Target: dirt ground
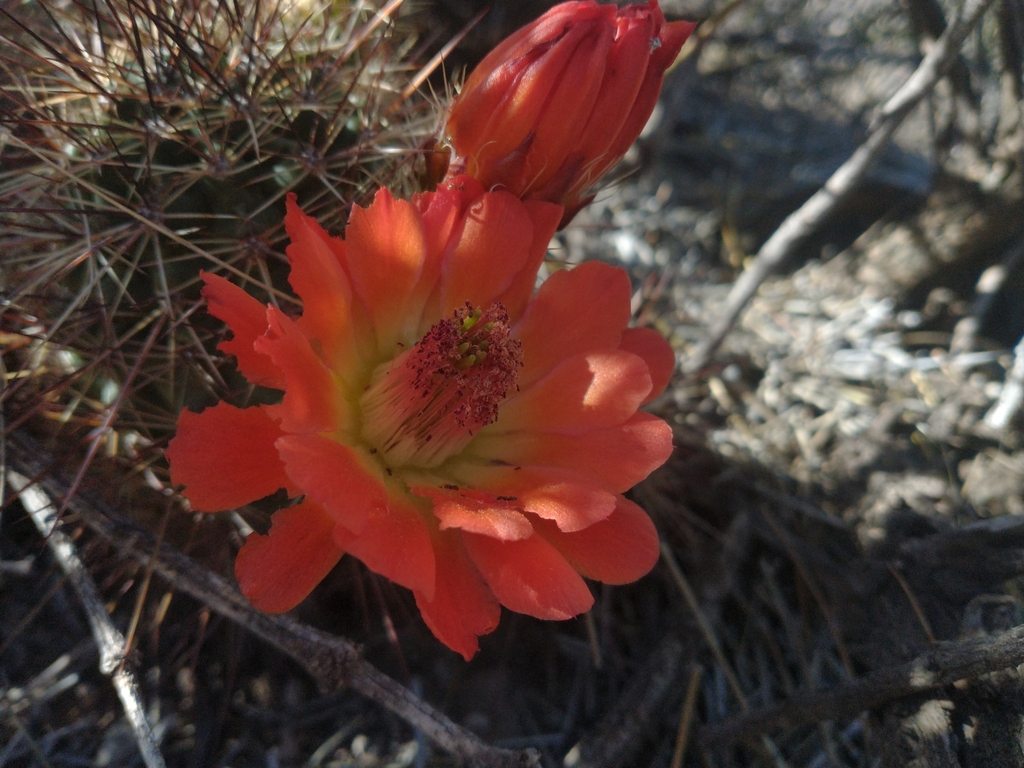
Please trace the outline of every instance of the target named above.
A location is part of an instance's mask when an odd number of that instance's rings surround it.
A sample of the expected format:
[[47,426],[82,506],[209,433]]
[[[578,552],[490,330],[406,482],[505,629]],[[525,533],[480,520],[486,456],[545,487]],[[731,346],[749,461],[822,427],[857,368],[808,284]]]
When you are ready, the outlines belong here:
[[[606,189],[551,245],[552,269],[594,258],[623,265],[634,279],[634,322],[661,330],[679,354],[681,369],[652,410],[675,426],[677,450],[666,466],[630,493],[656,520],[663,543],[663,561],[641,582],[620,588],[594,584],[595,608],[579,620],[545,623],[508,612],[469,664],[436,642],[419,618],[411,596],[347,558],[292,615],[298,622],[353,642],[372,665],[488,745],[514,752],[462,753],[463,762],[580,766],[979,766],[1024,764],[1024,650],[1024,446],[1020,403],[1013,407],[1013,384],[1024,379],[1024,139],[1020,98],[1024,7],[1018,0],[995,3],[935,91],[911,113],[859,186],[757,291],[709,364],[685,373],[687,362],[716,320],[736,279],[764,242],[867,138],[875,108],[905,82],[953,15],[953,4],[758,0],[729,4],[664,2],[667,13],[706,20],[702,41],[668,78],[659,112]],[[50,421],[15,420],[7,404],[4,471],[45,471],[52,494],[75,487],[81,504],[68,510],[68,529],[115,627],[134,632],[131,667],[163,758],[170,766],[448,766],[461,761],[430,738],[421,723],[352,688],[324,691],[307,668],[185,588],[144,555],[147,534],[226,577],[241,536],[229,516],[189,516],[146,475],[167,472],[158,454],[139,464],[100,455],[83,478],[74,477],[82,450]],[[0,519],[0,766],[142,766],[131,724],[100,661],[81,601],[21,506],[10,502]],[[433,9],[436,30],[457,30],[478,8],[452,0]],[[116,522],[113,535],[88,521],[105,517]],[[14,347],[5,350],[7,371],[16,370]],[[258,504],[246,517],[266,519]]]

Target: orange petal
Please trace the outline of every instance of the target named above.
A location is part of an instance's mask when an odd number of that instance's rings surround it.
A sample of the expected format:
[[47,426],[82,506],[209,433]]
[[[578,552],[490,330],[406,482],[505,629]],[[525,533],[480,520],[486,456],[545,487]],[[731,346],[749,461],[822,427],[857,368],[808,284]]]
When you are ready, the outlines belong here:
[[655,51],[652,57],[652,66],[665,70],[674,63],[683,45],[698,25],[698,22],[680,21],[665,23],[660,32],[659,39],[661,44]]
[[278,439],[276,444],[287,475],[298,488],[323,506],[336,522],[355,534],[360,534],[366,528],[371,509],[378,507],[387,508],[389,494],[377,465],[365,460],[351,447],[319,435],[286,435]]
[[534,466],[512,467],[475,464],[468,461],[457,461],[449,465],[449,471],[460,483],[496,497],[506,497],[519,508],[556,523],[562,531],[575,531],[587,527],[607,517],[615,508],[616,496],[591,483],[586,482],[578,475],[568,470]]
[[510,433],[502,435],[478,435],[467,448],[467,452],[484,461],[493,461],[512,466],[538,466],[559,467],[575,471],[586,481],[613,493],[622,493],[645,478],[668,459],[672,451],[672,431],[666,421],[639,411],[628,422],[616,427],[592,431],[578,436],[553,433]]
[[[529,137],[556,79],[550,74],[545,75],[545,69],[556,74],[563,67],[568,52],[555,46],[553,56],[545,56],[531,46],[516,46],[522,49],[510,57],[509,39],[494,50],[474,69],[451,108],[445,128],[454,150],[468,162],[467,172],[490,187],[497,183],[511,186],[515,193],[519,191],[520,169],[510,174],[508,155],[529,144]],[[553,32],[560,37],[562,30]]]
[[516,509],[517,504],[507,501],[500,501],[491,495],[465,490],[449,490],[427,486],[414,486],[409,489],[413,494],[433,500],[433,513],[440,523],[440,529],[459,528],[463,530],[504,540],[518,540],[527,538],[533,534],[533,528],[525,516]]
[[625,271],[600,262],[588,262],[569,270],[558,271],[544,282],[512,333],[523,343],[524,367],[520,371],[519,384],[523,390],[545,375],[567,357],[597,349],[617,348],[622,332],[630,317],[631,284]]
[[[564,37],[558,44],[567,49],[567,61],[548,97],[547,108],[541,112],[534,127],[529,162],[525,168],[528,186],[518,192],[523,196],[542,196],[546,199],[558,201],[567,189],[572,178],[563,178],[553,186],[552,180],[559,177],[567,156],[585,140],[586,128],[599,94],[615,30],[612,25],[605,23],[577,26],[583,32],[575,42]],[[627,106],[621,103],[614,106],[615,110],[628,110]],[[574,177],[577,168],[570,171]]]
[[673,64],[687,38],[696,27],[696,22],[674,22],[662,25],[658,37],[659,45],[651,54],[646,73],[628,116],[618,134],[606,150],[609,157],[622,157],[637,138],[654,110],[660,94],[665,70]]
[[554,547],[538,535],[519,541],[502,541],[489,537],[464,532],[462,536],[468,553],[484,580],[502,605],[514,611],[543,619],[561,620],[571,618],[590,609],[593,603],[593,598],[583,579]]
[[559,227],[565,211],[561,206],[550,203],[530,200],[523,203],[532,221],[533,237],[527,257],[524,265],[514,277],[511,285],[498,296],[498,301],[504,304],[511,320],[515,322],[521,317],[535,291],[538,271],[547,253],[549,243]]
[[338,562],[343,554],[332,538],[335,522],[317,503],[307,500],[299,504],[275,512],[272,517],[272,526],[268,535],[250,534],[238,554],[235,563],[235,574],[241,591],[257,609],[267,613],[282,613],[292,609],[307,596]]
[[478,650],[478,636],[490,633],[497,627],[500,616],[500,605],[467,555],[458,532],[436,533],[433,540],[436,557],[436,583],[433,599],[429,600],[420,592],[415,593],[417,605],[427,626],[440,641],[463,656],[468,662]]
[[406,304],[420,276],[427,250],[423,222],[419,210],[411,203],[395,199],[387,189],[380,189],[369,208],[354,207],[346,231],[349,270],[355,291],[368,311],[376,332],[379,348],[387,352],[393,347],[407,321]]
[[643,509],[627,499],[619,497],[614,512],[605,519],[580,531],[568,533],[561,531],[550,521],[534,520],[537,532],[557,549],[576,570],[586,577],[610,584],[625,584],[637,580],[652,569],[659,557],[659,542],[657,532],[650,518]]
[[647,364],[636,355],[618,350],[600,350],[574,356],[560,363],[546,377],[501,405],[497,422],[485,428],[480,434],[495,434],[514,430],[554,432],[577,434],[621,424],[631,417],[651,390],[651,379]]
[[528,210],[518,198],[507,192],[493,192],[485,194],[469,208],[459,242],[446,255],[442,265],[439,312],[441,317],[447,317],[456,309],[469,302],[475,307],[484,308],[511,286],[514,278],[527,264],[532,254],[533,238],[533,222]]
[[[335,541],[349,553],[360,560],[371,570],[402,586],[421,594],[428,600],[435,596],[435,556],[428,527],[421,512],[407,498],[394,494],[386,497],[383,503],[375,502],[368,506],[365,525],[359,534],[352,536],[340,528],[335,528]],[[349,495],[336,500],[343,504],[352,502]]]
[[644,400],[643,405],[656,398],[665,390],[675,370],[676,364],[675,352],[661,334],[650,328],[627,328],[623,334],[618,348],[641,357],[647,364],[652,382],[651,390]]
[[267,311],[268,329],[266,334],[255,342],[256,349],[269,356],[285,375],[285,395],[280,405],[270,407],[272,415],[279,420],[284,431],[293,433],[330,432],[346,427],[351,419],[342,390],[331,373],[316,354],[307,338],[295,322],[276,308],[270,306]]
[[561,81],[578,48],[592,42],[595,33],[610,26],[607,20],[615,11],[595,5],[575,3],[568,7],[557,6],[536,22],[520,30],[498,46],[474,69],[453,106],[446,127],[455,149],[469,161],[468,173],[479,178],[489,188],[496,184],[506,184],[516,195],[524,192],[529,179],[523,179],[519,167],[509,168],[508,155],[523,146],[529,146],[531,136],[539,117],[550,108],[551,93]]
[[284,388],[284,378],[279,370],[268,357],[255,351],[253,342],[267,330],[266,307],[239,287],[217,275],[201,271],[200,275],[205,283],[202,294],[207,300],[209,313],[227,324],[233,335],[233,339],[222,341],[218,346],[219,351],[236,356],[238,371],[254,384],[280,389]]
[[342,374],[352,369],[358,357],[356,339],[357,327],[353,318],[353,296],[349,278],[344,269],[345,241],[329,236],[315,219],[304,214],[298,206],[294,194],[288,194],[287,201],[286,228],[291,241],[286,250],[291,267],[289,282],[295,291],[303,300],[303,314],[297,323],[308,338],[317,340],[328,366]]
[[283,487],[294,493],[296,488],[289,480],[274,443],[283,434],[280,428],[269,416],[267,405],[241,409],[222,402],[197,414],[187,410],[180,413],[177,432],[164,453],[170,463],[171,483],[185,486],[184,493],[194,510],[208,512],[235,508],[264,497]]
[[[453,184],[441,185],[434,193],[423,193],[414,197],[414,203],[419,207],[423,222],[425,253],[421,274],[403,312],[415,321],[413,337],[420,338],[438,318],[439,314],[436,306],[427,309],[428,301],[435,292],[445,254],[459,238],[459,234],[464,223],[463,206],[469,194],[483,195],[473,180],[463,179],[457,186]],[[473,186],[472,192],[466,189],[467,184]]]
[[604,69],[604,75],[594,106],[584,130],[580,131],[575,151],[590,164],[574,187],[585,189],[598,180],[608,168],[618,162],[619,157],[607,155],[606,150],[632,113],[632,107],[647,71],[655,20],[649,15],[631,22],[620,18],[615,24],[618,28],[615,40],[608,53]]

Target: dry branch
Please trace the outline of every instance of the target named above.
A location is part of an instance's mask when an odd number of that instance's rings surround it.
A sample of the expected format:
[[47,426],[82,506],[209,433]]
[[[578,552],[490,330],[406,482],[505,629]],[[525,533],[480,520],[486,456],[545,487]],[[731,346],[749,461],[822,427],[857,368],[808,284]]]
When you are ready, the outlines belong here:
[[681,681],[691,659],[692,650],[675,634],[667,634],[658,644],[614,707],[588,737],[576,744],[565,757],[563,763],[566,768],[612,768],[624,764],[639,744],[648,738],[656,715]]
[[697,738],[699,744],[705,748],[720,747],[779,728],[792,728],[813,723],[851,718],[866,710],[876,708],[905,696],[937,689],[962,680],[972,680],[986,674],[1024,664],[1024,625],[995,636],[956,642],[938,642],[935,649],[903,665],[877,671],[857,681],[826,692],[809,693],[780,705],[743,714],[731,719],[702,727]]
[[1014,349],[1014,361],[1008,373],[998,402],[985,417],[985,424],[995,430],[1002,430],[1006,428],[1012,419],[1024,404],[1024,336]]
[[721,315],[711,328],[708,337],[691,355],[685,366],[685,372],[693,374],[706,366],[735,323],[746,304],[759,287],[806,238],[815,232],[857,186],[873,162],[885,147],[897,128],[919,102],[934,88],[957,58],[961,46],[993,0],[966,0],[948,27],[903,86],[882,106],[873,119],[868,138],[832,175],[824,185],[794,213],[790,214],[762,246],[750,266],[741,274],[728,295]]
[[969,315],[958,321],[953,332],[953,337],[950,343],[950,352],[954,354],[973,351],[977,340],[977,336],[999,293],[1003,288],[1009,276],[1015,273],[1024,258],[1024,236],[1020,236],[1004,256],[1000,264],[994,265],[983,271],[976,284],[975,297]]
[[5,480],[20,497],[21,502],[72,585],[87,616],[100,656],[100,671],[111,678],[147,768],[165,768],[166,764],[160,752],[157,740],[147,719],[133,674],[125,662],[126,645],[124,635],[112,624],[94,583],[77,553],[71,540],[60,528],[57,508],[48,494],[24,476],[14,471],[7,471]]
[[[285,615],[267,615],[255,610],[233,585],[168,545],[157,547],[153,536],[86,492],[81,492],[65,501],[67,509],[77,514],[88,528],[124,555],[148,566],[177,589],[200,601],[213,611],[235,622],[287,655],[305,669],[325,693],[349,687],[394,713],[437,745],[468,764],[493,768],[516,768],[536,765],[536,755],[531,751],[515,751],[492,747],[448,718],[366,661],[352,643],[305,625]],[[34,440],[18,431],[7,436],[7,465],[19,474],[34,479],[26,486],[40,489],[52,499],[63,498],[69,489],[69,482],[53,470],[52,461]]]

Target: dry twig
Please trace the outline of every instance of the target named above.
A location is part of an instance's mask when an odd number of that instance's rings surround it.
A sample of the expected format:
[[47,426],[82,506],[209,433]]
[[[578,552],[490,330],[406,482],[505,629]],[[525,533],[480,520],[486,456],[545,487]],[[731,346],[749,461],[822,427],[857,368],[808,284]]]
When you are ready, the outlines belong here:
[[708,337],[691,355],[684,370],[692,374],[705,367],[733,326],[748,301],[768,276],[809,236],[835,211],[838,206],[857,186],[872,163],[885,147],[897,128],[919,102],[933,89],[956,59],[961,46],[993,0],[967,0],[955,15],[949,26],[907,81],[881,108],[873,119],[868,138],[813,196],[786,219],[762,246],[751,264],[741,275],[731,289],[720,317],[711,327]]
[[19,496],[22,505],[28,513],[73,587],[88,618],[100,655],[100,671],[111,678],[147,768],[164,768],[166,764],[160,752],[158,743],[148,722],[133,674],[125,663],[126,639],[112,624],[94,583],[77,553],[71,540],[60,528],[57,508],[48,494],[26,477],[9,469],[6,474],[6,481]]
[[[688,607],[697,621],[706,642],[713,654],[729,686],[744,712],[749,711],[749,705],[735,672],[726,656],[710,622],[704,614],[693,590],[678,564],[669,546],[663,542],[661,546],[661,558],[668,568],[673,579],[683,595]],[[778,748],[766,735],[761,735],[762,746],[767,754],[772,756],[776,765],[785,765]]]
[[1014,349],[1014,362],[1008,374],[998,401],[985,417],[985,425],[995,430],[1005,429],[1011,420],[1024,404],[1024,336]]
[[698,734],[698,743],[705,747],[721,747],[741,739],[751,738],[777,728],[789,729],[816,722],[837,721],[854,717],[864,710],[876,708],[908,695],[938,689],[962,680],[973,680],[985,674],[1024,664],[1024,627],[1018,627],[998,635],[957,642],[939,642],[936,648],[903,665],[877,671],[855,682],[824,692],[812,692],[776,706],[749,712],[721,722],[702,727]]
[[687,662],[690,658],[690,650],[680,637],[671,633],[663,637],[613,708],[587,738],[580,741],[568,752],[563,761],[565,768],[611,768],[622,765],[641,742],[649,736],[655,716],[665,705],[666,700],[679,684],[687,669]]
[[695,713],[697,696],[704,671],[700,665],[694,667],[691,673],[683,706],[680,717],[680,722],[670,768],[681,768],[688,744]]
[[975,295],[970,314],[957,322],[950,345],[950,352],[954,354],[973,351],[979,330],[993,306],[1008,277],[1014,273],[1024,258],[1024,236],[1019,236],[1017,240],[1005,255],[1000,263],[989,267],[983,271],[976,284]]

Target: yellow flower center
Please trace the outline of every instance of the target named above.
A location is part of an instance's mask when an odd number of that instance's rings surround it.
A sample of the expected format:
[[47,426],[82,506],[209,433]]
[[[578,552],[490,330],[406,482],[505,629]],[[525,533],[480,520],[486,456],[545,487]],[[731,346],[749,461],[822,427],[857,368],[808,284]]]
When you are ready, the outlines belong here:
[[424,468],[436,467],[463,448],[481,428],[497,419],[499,405],[516,385],[522,360],[521,342],[511,338],[507,312],[502,304],[494,302],[484,311],[473,308],[468,302],[449,318],[437,322],[414,347],[378,367],[361,399],[363,421],[362,436],[390,467],[414,466]]

